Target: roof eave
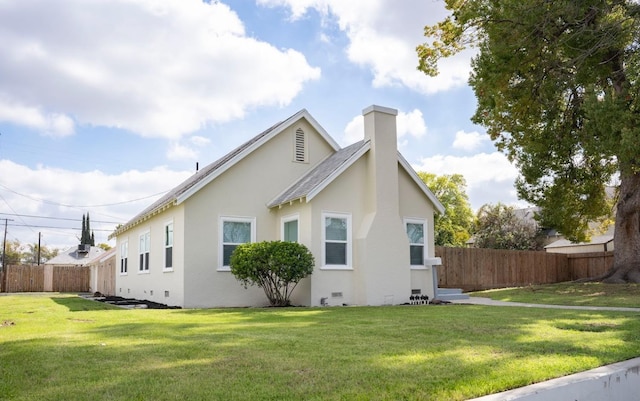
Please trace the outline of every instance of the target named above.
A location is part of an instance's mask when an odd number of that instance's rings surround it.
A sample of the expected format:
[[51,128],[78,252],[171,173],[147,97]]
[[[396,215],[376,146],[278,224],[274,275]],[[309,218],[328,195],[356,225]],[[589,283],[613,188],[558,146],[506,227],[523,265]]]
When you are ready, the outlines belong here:
[[398,152],[398,159],[400,163],[413,180],[433,204],[436,209],[439,213],[444,214],[445,208],[443,204],[442,204],[428,187],[419,177],[415,171],[410,165],[400,152]]

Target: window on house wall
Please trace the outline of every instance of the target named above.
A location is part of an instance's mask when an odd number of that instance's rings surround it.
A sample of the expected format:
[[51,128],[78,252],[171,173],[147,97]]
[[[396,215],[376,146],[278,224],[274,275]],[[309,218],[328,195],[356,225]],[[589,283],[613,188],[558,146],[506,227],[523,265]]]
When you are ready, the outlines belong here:
[[173,228],[173,223],[167,223],[165,226],[165,243],[164,241],[165,249],[165,264],[164,269],[173,269],[173,239],[174,235]]
[[307,162],[307,156],[306,135],[302,129],[298,128],[295,132],[294,139],[294,161],[303,163]]
[[224,271],[229,269],[231,256],[236,247],[241,244],[251,242],[255,242],[255,218],[239,218],[223,217],[221,220],[221,248],[220,253],[222,257],[221,263],[221,267]]
[[424,221],[418,220],[405,220],[406,230],[410,245],[410,264],[413,266],[424,266],[425,250],[425,225]]
[[346,267],[350,267],[351,251],[351,238],[350,215],[342,214],[328,214],[324,213],[323,218],[324,225],[323,240],[324,266]]
[[149,272],[149,262],[150,240],[150,232],[147,232],[139,236],[140,241],[139,246],[139,272]]
[[128,241],[125,241],[120,244],[120,274],[127,274],[128,272]]
[[296,216],[294,217],[284,218],[283,221],[282,233],[282,237],[283,241],[292,242],[299,242],[298,229],[298,217]]

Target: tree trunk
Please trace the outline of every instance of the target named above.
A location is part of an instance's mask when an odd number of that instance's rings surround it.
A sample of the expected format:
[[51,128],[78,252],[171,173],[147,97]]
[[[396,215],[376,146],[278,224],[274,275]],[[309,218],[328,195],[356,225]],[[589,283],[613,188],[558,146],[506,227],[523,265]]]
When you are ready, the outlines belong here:
[[614,264],[612,270],[608,273],[603,281],[610,283],[623,283],[627,282],[640,283],[640,173],[636,172],[623,175],[621,181],[619,197],[616,209],[614,239]]

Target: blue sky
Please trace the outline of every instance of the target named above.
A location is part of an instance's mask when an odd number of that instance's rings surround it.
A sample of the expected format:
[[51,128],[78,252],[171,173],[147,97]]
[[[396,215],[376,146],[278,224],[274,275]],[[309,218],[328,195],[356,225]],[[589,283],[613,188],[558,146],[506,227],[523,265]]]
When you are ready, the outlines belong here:
[[398,109],[399,149],[415,169],[441,174],[463,173],[468,183],[467,190],[473,209],[487,203],[519,204],[513,186],[516,170],[494,147],[483,128],[469,122],[475,108],[475,98],[467,83],[472,49],[442,63],[440,77],[430,78],[417,71],[416,45],[423,41],[422,28],[445,17],[444,2],[433,0],[257,0],[235,0],[203,2],[199,0],[36,0],[0,3],[0,218],[9,218],[8,239],[33,244],[41,232],[44,245],[63,248],[77,243],[82,213],[90,213],[97,242],[105,242],[117,222],[124,222],[194,172],[196,161],[205,166],[268,127],[305,107],[343,147],[362,137],[361,110],[373,103]]

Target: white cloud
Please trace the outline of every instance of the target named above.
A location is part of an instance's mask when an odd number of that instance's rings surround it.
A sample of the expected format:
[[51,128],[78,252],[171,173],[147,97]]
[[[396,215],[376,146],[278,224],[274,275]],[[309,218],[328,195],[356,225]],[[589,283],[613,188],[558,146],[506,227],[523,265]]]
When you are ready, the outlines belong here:
[[196,160],[198,157],[198,152],[192,148],[176,142],[171,144],[167,152],[167,158],[174,161],[189,160]]
[[177,139],[183,134],[193,132],[208,124],[224,122],[243,117],[248,108],[267,105],[287,105],[302,89],[305,83],[319,78],[321,69],[310,66],[302,53],[289,49],[279,49],[246,35],[242,22],[229,7],[219,2],[206,3],[200,0],[161,0],[97,1],[69,0],[62,6],[56,1],[4,2],[0,16],[0,98],[0,110],[12,107],[21,113],[21,117],[12,117],[0,111],[0,120],[28,126],[55,135],[67,135],[73,132],[73,123],[124,128],[143,135]]
[[[129,170],[118,174],[107,174],[101,171],[77,172],[43,166],[32,168],[6,160],[0,160],[0,169],[3,173],[0,188],[0,213],[8,213],[16,226],[10,226],[8,232],[10,239],[18,239],[24,244],[37,241],[38,232],[42,232],[47,246],[66,247],[77,244],[76,237],[80,227],[79,221],[84,213],[90,213],[97,242],[107,242],[107,237],[115,227],[116,223],[124,223],[161,196],[162,193],[173,188],[194,172],[174,171],[161,167],[148,171]],[[14,216],[14,214],[36,215],[78,219],[77,223],[60,220],[39,220],[27,217]],[[72,227],[78,230],[58,229],[49,227]],[[25,223],[34,227],[24,227]],[[110,223],[99,223],[106,220]],[[96,205],[112,205],[98,207]]]
[[453,148],[468,151],[472,151],[478,149],[485,142],[489,141],[489,136],[485,134],[481,134],[477,131],[469,132],[460,131],[456,132],[455,137],[453,144]]
[[409,113],[399,112],[397,118],[397,123],[398,137],[400,138],[406,135],[409,135],[416,138],[419,138],[423,136],[427,133],[427,129],[421,110],[415,109]]
[[[399,140],[407,135],[417,138],[424,136],[427,132],[427,128],[421,110],[415,109],[408,113],[399,111],[396,118],[397,124],[397,133],[399,146],[402,147],[408,143],[406,140],[402,141]],[[347,145],[358,141],[364,138],[364,119],[362,115],[358,115],[351,120],[344,129],[344,135],[340,141],[342,145]]]
[[347,145],[358,141],[364,139],[364,120],[362,115],[358,115],[353,118],[347,125],[344,130],[344,136],[340,141],[342,145]]
[[422,159],[419,164],[413,166],[416,171],[426,171],[437,175],[452,174],[462,174],[467,182],[467,192],[472,206],[475,210],[486,203],[494,204],[500,202],[507,204],[521,205],[524,203],[518,200],[514,184],[518,171],[502,153],[494,152],[489,154],[485,153],[464,157],[438,155]]
[[416,70],[418,62],[415,46],[424,42],[423,29],[425,25],[435,23],[443,19],[448,13],[443,2],[416,0],[403,0],[402,7],[394,0],[370,0],[365,3],[361,2],[338,0],[258,0],[259,4],[272,7],[290,7],[292,20],[302,18],[309,9],[314,9],[327,18],[331,16],[335,18],[339,27],[348,36],[350,43],[347,49],[347,55],[352,62],[369,68],[374,75],[373,86],[378,87],[401,85],[422,93],[428,94],[446,90],[454,87],[466,85],[470,70],[470,61],[473,51],[466,51],[439,64],[440,76],[431,78]]
[[191,136],[193,137],[189,138],[190,141],[193,145],[201,147],[208,145],[211,141],[210,139],[205,137],[199,136]]
[[46,135],[57,137],[62,137],[74,134],[74,121],[66,115],[55,113],[44,113],[38,108],[14,104],[0,100],[0,121],[6,121],[15,124],[24,126],[38,131]]

